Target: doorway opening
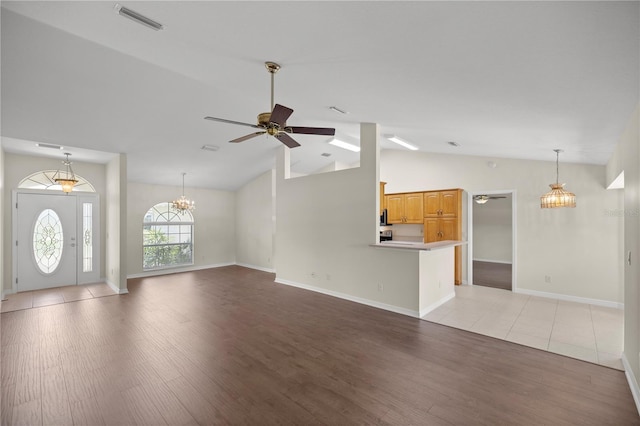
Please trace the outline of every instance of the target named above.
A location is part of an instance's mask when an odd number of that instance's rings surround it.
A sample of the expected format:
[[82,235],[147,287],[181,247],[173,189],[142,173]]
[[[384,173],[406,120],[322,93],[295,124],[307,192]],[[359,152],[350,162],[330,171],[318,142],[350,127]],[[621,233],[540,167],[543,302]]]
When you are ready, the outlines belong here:
[[515,236],[516,220],[515,190],[492,190],[481,192],[477,191],[469,193],[468,204],[468,252],[467,260],[468,274],[468,284],[491,287],[515,292],[516,286],[516,271],[515,266],[516,240]]

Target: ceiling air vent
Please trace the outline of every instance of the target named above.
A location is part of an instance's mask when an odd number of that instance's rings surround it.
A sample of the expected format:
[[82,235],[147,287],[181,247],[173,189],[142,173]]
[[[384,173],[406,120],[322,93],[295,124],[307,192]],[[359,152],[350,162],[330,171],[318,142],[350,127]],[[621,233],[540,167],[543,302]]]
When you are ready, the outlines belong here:
[[163,25],[151,19],[132,10],[120,5],[121,4],[116,4],[114,8],[117,13],[121,16],[125,17],[148,27],[157,31],[164,29]]

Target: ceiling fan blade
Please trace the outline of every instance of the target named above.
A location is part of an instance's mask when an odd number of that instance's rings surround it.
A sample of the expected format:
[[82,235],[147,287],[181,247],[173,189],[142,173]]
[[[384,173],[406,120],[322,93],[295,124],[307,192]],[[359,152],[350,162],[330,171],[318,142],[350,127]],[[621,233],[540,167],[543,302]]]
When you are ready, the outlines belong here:
[[303,134],[320,135],[335,136],[335,128],[307,127],[288,126],[285,129],[286,132],[297,134]]
[[240,125],[255,128],[263,128],[259,126],[254,124],[253,124],[241,122],[230,120],[219,118],[207,116],[208,117],[203,117],[208,120],[221,122],[231,124]]
[[506,196],[490,196],[489,199],[502,199],[507,198]]
[[281,141],[284,144],[290,148],[294,148],[299,146],[301,145],[297,142],[287,134],[283,132],[281,132],[274,136]]
[[264,134],[267,132],[265,131],[260,131],[262,132],[257,132],[229,141],[231,143],[239,143],[262,134]]
[[284,127],[286,120],[290,117],[294,110],[284,106],[277,104],[274,107],[270,117],[270,122],[278,124],[280,127]]

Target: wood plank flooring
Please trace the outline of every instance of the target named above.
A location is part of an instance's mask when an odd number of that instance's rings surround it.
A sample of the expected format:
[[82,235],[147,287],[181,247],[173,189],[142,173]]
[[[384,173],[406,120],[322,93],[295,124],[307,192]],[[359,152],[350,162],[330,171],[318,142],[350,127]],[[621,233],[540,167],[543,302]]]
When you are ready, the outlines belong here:
[[500,263],[480,261],[473,260],[473,284],[483,286],[507,290],[512,291],[512,265]]
[[546,424],[617,425],[640,424],[640,420],[623,372],[608,368],[291,287],[273,283],[274,275],[235,266],[129,281],[129,294],[1,313],[2,425],[75,425],[316,424],[443,425]]

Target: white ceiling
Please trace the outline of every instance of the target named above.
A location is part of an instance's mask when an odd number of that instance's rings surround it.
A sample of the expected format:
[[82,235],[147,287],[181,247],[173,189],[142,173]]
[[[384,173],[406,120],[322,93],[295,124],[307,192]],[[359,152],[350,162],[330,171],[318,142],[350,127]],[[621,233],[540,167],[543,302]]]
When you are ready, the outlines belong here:
[[[640,3],[636,2],[236,2],[124,2],[120,3],[167,26],[158,33],[114,13],[115,2],[2,2],[1,47],[3,148],[12,152],[33,152],[33,141],[65,145],[76,160],[97,161],[79,149],[127,153],[129,180],[174,185],[186,171],[186,185],[234,190],[273,166],[279,142],[265,135],[236,145],[227,141],[251,132],[249,128],[203,120],[208,115],[253,123],[257,114],[269,110],[269,75],[262,64],[270,59],[283,65],[276,77],[276,101],[295,110],[288,124],[335,127],[338,135],[357,143],[360,122],[379,122],[383,134],[396,134],[425,151],[555,161],[554,147],[565,149],[560,161],[605,165],[639,98]],[[332,161],[355,163],[359,156],[327,144],[329,137],[295,135],[302,146],[291,151],[295,173],[310,173]],[[219,145],[217,153],[200,150],[203,144]],[[332,104],[350,113],[344,116],[328,109]],[[402,149],[389,142],[383,141],[383,148]],[[454,148],[445,142],[456,141],[461,146]]]

